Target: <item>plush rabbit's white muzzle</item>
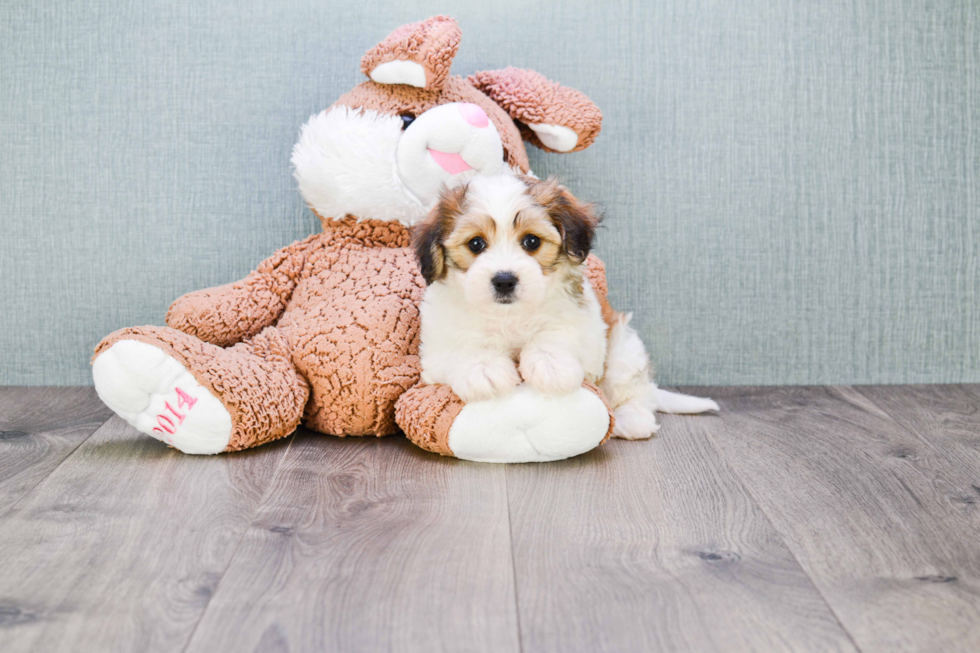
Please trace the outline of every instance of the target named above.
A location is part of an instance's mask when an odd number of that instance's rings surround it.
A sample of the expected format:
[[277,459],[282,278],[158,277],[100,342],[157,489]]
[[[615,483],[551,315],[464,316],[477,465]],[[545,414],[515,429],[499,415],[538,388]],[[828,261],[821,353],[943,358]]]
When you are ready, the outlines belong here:
[[398,144],[397,157],[398,174],[403,184],[426,206],[434,201],[443,186],[451,187],[469,180],[477,173],[497,175],[504,167],[502,142],[499,133],[482,108],[470,103],[449,103],[432,108],[418,116],[405,130]]

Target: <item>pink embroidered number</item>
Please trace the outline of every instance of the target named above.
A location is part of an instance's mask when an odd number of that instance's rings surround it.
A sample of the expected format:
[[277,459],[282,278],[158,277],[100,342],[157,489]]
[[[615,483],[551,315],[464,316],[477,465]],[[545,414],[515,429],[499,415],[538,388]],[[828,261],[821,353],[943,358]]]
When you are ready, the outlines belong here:
[[175,427],[172,421],[166,416],[161,414],[157,416],[157,420],[161,428],[155,428],[152,430],[161,432],[165,431],[171,435],[175,433]]
[[197,401],[197,399],[192,397],[187,394],[181,389],[177,386],[176,391],[178,398],[178,407],[182,407],[186,406],[189,411]]
[[[153,431],[172,435],[176,432],[176,427],[182,423],[186,417],[186,413],[193,408],[197,401],[197,399],[189,395],[177,386],[176,391],[178,399],[177,402],[178,410],[165,401],[165,409],[171,414],[162,413],[157,415],[157,420],[159,427],[154,427]],[[187,409],[181,413],[178,409]]]

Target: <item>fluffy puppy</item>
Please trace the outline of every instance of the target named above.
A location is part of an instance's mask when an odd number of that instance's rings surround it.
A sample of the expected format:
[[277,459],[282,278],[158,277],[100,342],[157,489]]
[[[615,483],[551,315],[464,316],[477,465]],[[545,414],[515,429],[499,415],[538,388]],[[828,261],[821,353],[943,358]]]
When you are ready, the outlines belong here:
[[585,379],[597,384],[603,375],[606,353],[606,328],[598,300],[583,273],[584,262],[590,250],[598,221],[590,206],[580,202],[553,179],[543,181],[510,175],[477,176],[467,184],[444,192],[427,219],[414,230],[414,246],[428,287],[421,308],[421,346],[422,379],[427,383],[447,383],[464,402],[487,399],[510,392],[522,379],[543,393],[564,394],[577,390]]
[[616,419],[613,436],[629,439],[649,438],[658,428],[653,412],[694,413],[719,409],[714,401],[660,390],[652,381],[647,352],[638,334],[629,325],[630,315],[614,313],[607,331],[598,299],[583,272],[599,220],[589,205],[580,202],[554,179],[540,181],[526,176],[476,176],[466,185],[444,191],[426,220],[413,229],[413,244],[428,287],[421,305],[421,361],[423,382],[448,384],[464,402],[487,399],[510,392],[522,379],[543,393],[562,394],[577,390],[585,379],[600,386],[612,406]]
[[590,205],[580,202],[554,179],[540,181],[526,176],[476,176],[467,185],[445,190],[425,221],[415,227],[412,241],[428,287],[421,306],[421,358],[423,382],[448,384],[464,402],[486,399],[508,393],[523,380],[543,393],[560,394],[575,391],[585,379],[598,385],[612,406],[616,419],[613,436],[628,439],[648,438],[659,428],[653,412],[694,413],[719,409],[714,401],[660,390],[652,381],[647,352],[638,334],[629,325],[630,315],[615,314],[607,331],[599,302],[583,271],[599,221]]

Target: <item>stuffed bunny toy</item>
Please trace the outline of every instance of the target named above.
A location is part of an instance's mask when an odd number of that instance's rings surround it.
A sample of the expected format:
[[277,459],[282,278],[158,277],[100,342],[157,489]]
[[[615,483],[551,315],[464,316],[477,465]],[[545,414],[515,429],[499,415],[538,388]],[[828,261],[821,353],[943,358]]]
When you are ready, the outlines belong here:
[[[600,132],[601,112],[583,93],[555,84],[534,71],[513,69],[478,72],[466,79],[448,74],[460,40],[460,30],[452,18],[438,16],[397,29],[362,58],[362,71],[370,78],[305,123],[291,158],[301,195],[322,222],[323,231],[276,252],[243,280],[181,296],[168,310],[165,327],[147,326],[122,329],[106,337],[95,349],[93,376],[98,394],[107,405],[138,430],[186,453],[210,454],[251,448],[290,434],[300,425],[334,436],[386,436],[402,429],[419,447],[445,455],[487,462],[527,462],[563,459],[593,449],[612,433],[615,419],[600,390],[589,384],[566,396],[543,396],[524,384],[508,397],[464,405],[448,387],[419,385],[419,305],[425,286],[410,246],[410,228],[425,216],[443,187],[464,183],[474,175],[530,173],[524,140],[550,152],[574,152],[588,147]],[[602,263],[590,256],[588,276],[611,320]]]

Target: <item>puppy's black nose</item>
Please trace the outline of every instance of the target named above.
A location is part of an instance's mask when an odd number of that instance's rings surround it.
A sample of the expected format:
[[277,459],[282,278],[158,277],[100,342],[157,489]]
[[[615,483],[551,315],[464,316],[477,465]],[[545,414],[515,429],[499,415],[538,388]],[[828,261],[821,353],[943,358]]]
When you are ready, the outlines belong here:
[[497,272],[490,281],[498,295],[509,295],[513,293],[518,283],[518,277],[510,272]]

